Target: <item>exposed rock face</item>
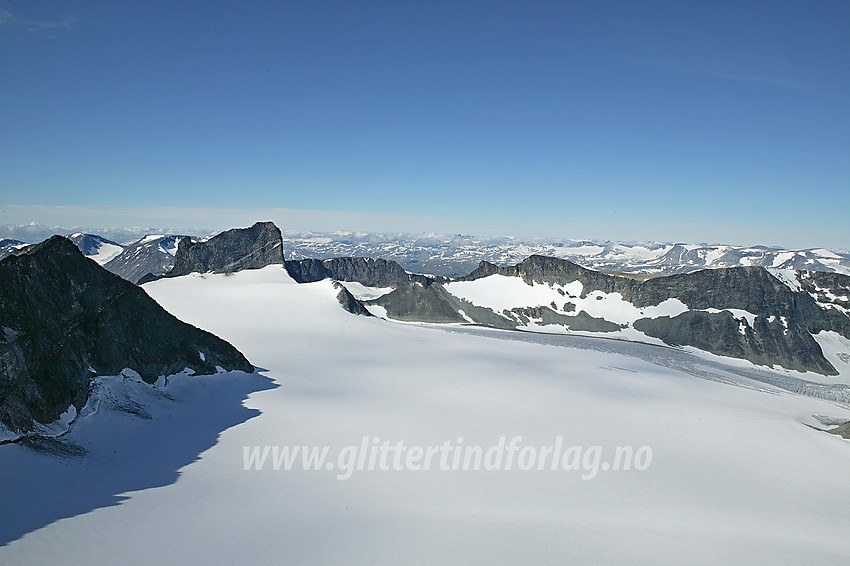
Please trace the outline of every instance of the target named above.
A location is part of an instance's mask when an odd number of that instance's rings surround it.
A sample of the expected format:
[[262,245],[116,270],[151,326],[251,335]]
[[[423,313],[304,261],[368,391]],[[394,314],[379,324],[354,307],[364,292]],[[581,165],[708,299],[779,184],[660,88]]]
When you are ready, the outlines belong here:
[[192,242],[190,238],[183,238],[179,243],[174,262],[174,267],[165,277],[176,277],[195,272],[231,273],[245,269],[257,269],[273,264],[284,264],[283,244],[280,230],[271,222],[258,222],[249,228],[243,229],[234,229],[223,232],[204,242]]
[[165,311],[140,288],[110,273],[83,255],[71,241],[61,236],[55,236],[0,261],[0,422],[20,434],[30,430],[34,421],[44,423],[53,421],[71,405],[81,410],[87,399],[90,379],[96,375],[116,375],[125,368],[134,369],[146,382],[153,382],[160,376],[173,374],[188,368],[199,374],[216,373],[216,365],[228,370],[253,371],[253,366],[233,346],[211,334],[184,323]]
[[811,293],[816,293],[822,297],[819,301],[828,302],[834,304],[843,306],[843,308],[850,308],[850,276],[838,273],[824,272],[802,271],[800,281],[802,290]]
[[515,308],[510,312],[518,318],[521,323],[526,324],[532,319],[539,320],[542,325],[558,324],[567,326],[574,331],[599,332],[613,332],[619,330],[621,326],[601,318],[593,317],[582,311],[575,315],[568,315],[562,314],[549,307],[535,306],[537,307]]
[[522,277],[526,283],[537,282],[544,282],[548,283],[566,281],[573,281],[588,277],[600,275],[604,281],[613,277],[605,274],[587,269],[569,261],[545,256],[532,255],[517,265],[501,267],[485,261],[481,261],[478,267],[466,277],[457,278],[458,281],[470,281],[493,275],[515,276]]
[[368,305],[376,305],[385,308],[389,317],[398,320],[437,323],[455,323],[474,322],[500,328],[513,328],[517,326],[489,309],[480,307],[458,298],[446,291],[442,284],[422,285],[418,281],[399,286],[393,291],[377,299],[364,302]]
[[840,436],[846,439],[850,439],[850,421],[849,421],[835,428],[829,430],[826,432]]
[[353,314],[372,317],[372,315],[360,300],[356,299],[343,285],[337,282],[334,282],[334,287],[338,289],[337,299],[344,310]]
[[395,287],[409,282],[412,278],[398,263],[389,260],[357,257],[341,257],[326,260],[310,259],[286,262],[286,268],[290,275],[299,283],[313,282],[329,278],[338,281],[358,282],[368,287]]
[[[837,373],[812,335],[824,330],[834,331],[850,339],[850,277],[834,273],[803,273],[797,286],[781,281],[760,266],[718,269],[640,280],[592,271],[566,260],[540,256],[531,256],[519,264],[503,267],[482,261],[477,269],[459,281],[473,281],[493,275],[519,277],[529,285],[540,283],[559,288],[580,281],[582,300],[593,293],[616,294],[638,309],[658,305],[669,299],[679,299],[689,310],[675,316],[638,318],[632,325],[634,329],[673,345],[688,345],[720,355],[746,359],[758,364],[779,364],[786,368],[832,375]],[[562,325],[572,330],[611,332],[627,326],[589,315],[583,311],[565,314],[573,304],[566,304],[561,311],[554,305],[532,305],[499,313],[487,308],[463,306],[438,283],[429,288],[399,287],[395,291],[369,302],[384,307],[391,318],[435,322],[461,322],[465,320],[486,325],[517,328],[528,325],[530,318],[538,325]],[[742,319],[737,311],[746,311]],[[466,318],[457,313],[462,309]]]
[[811,303],[806,302],[807,315],[815,319],[812,324],[813,332],[817,332],[817,329],[832,330],[846,337],[850,337],[850,276],[836,273],[829,273],[804,271],[799,274],[800,287],[802,292],[808,294],[818,306],[819,310],[813,309]]
[[324,265],[322,260],[309,258],[295,261],[290,260],[285,262],[285,267],[290,276],[298,283],[307,283],[319,281],[328,278],[332,278],[331,274]]
[[437,285],[425,287],[415,283],[408,283],[397,288],[390,293],[372,301],[368,301],[367,304],[375,304],[385,308],[389,317],[397,320],[439,323],[453,323],[466,321],[458,311],[460,304],[458,300]]
[[640,319],[634,323],[634,328],[650,336],[656,337],[671,345],[687,345],[720,355],[746,359],[757,364],[768,365],[778,364],[785,368],[806,371],[810,370],[827,375],[833,375],[837,372],[830,362],[825,359],[819,345],[807,331],[798,324],[790,324],[788,329],[776,318],[771,325],[766,317],[759,316],[754,319],[754,327],[744,325],[728,311],[713,313],[697,311],[689,311],[675,317],[661,317],[653,319]]

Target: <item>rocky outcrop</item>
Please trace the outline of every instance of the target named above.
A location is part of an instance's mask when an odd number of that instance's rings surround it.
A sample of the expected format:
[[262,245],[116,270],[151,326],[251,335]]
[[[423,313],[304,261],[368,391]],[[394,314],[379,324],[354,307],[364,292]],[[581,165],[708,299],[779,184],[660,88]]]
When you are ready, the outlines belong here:
[[398,263],[389,260],[357,257],[341,257],[326,260],[312,259],[306,259],[286,262],[286,268],[291,277],[300,283],[314,282],[325,279],[332,279],[337,281],[358,282],[369,287],[396,287],[411,281],[411,277]]
[[174,266],[165,277],[176,277],[196,272],[231,273],[246,269],[257,269],[274,264],[284,264],[283,242],[280,230],[271,222],[258,222],[249,228],[227,230],[205,241],[194,242],[188,237],[180,240],[174,260]]
[[[458,281],[473,281],[494,275],[520,278],[529,285],[544,284],[560,289],[571,283],[581,282],[580,299],[617,295],[638,309],[659,305],[669,299],[677,299],[689,309],[679,315],[638,318],[631,325],[634,329],[672,345],[691,346],[720,355],[746,359],[758,364],[771,365],[778,364],[786,368],[832,375],[837,373],[812,335],[827,329],[850,339],[850,277],[834,273],[802,273],[799,287],[782,281],[760,266],[717,269],[645,279],[612,275],[587,269],[566,260],[541,256],[531,256],[519,264],[505,267],[482,261],[474,271]],[[561,310],[554,302],[550,306],[530,305],[501,313],[462,306],[438,283],[426,293],[422,289],[402,288],[371,302],[387,309],[388,317],[433,322],[459,322],[464,320],[487,325],[518,328],[532,325],[561,325],[574,331],[613,332],[625,326],[583,312],[570,312],[568,300]],[[494,323],[493,314],[502,319]]]
[[374,304],[383,307],[390,318],[398,320],[437,323],[461,323],[466,321],[463,316],[459,314],[457,300],[440,286],[435,285],[426,287],[415,283],[408,283],[377,299],[367,302],[367,304]]
[[372,315],[360,300],[356,299],[341,283],[334,282],[334,288],[338,289],[337,299],[344,310],[353,314],[372,317]]
[[717,313],[698,311],[689,311],[674,317],[664,317],[636,320],[634,328],[650,336],[658,338],[670,345],[689,346],[720,355],[745,359],[757,364],[772,366],[777,364],[787,369],[803,371],[814,371],[826,375],[833,375],[837,372],[830,362],[824,357],[820,347],[809,332],[796,323],[785,326],[780,319],[774,318],[772,322],[761,316],[755,317],[753,327],[736,318],[728,310]]
[[366,304],[385,308],[388,317],[399,320],[435,323],[471,323],[503,328],[530,328],[556,324],[572,331],[608,333],[630,328],[674,346],[692,346],[715,354],[746,359],[756,363],[832,375],[837,373],[813,336],[823,330],[834,331],[850,339],[850,277],[833,273],[803,274],[799,286],[779,279],[762,267],[741,267],[706,270],[660,277],[620,276],[587,269],[567,260],[534,255],[515,265],[500,266],[484,261],[470,274],[454,281],[473,281],[495,275],[520,278],[528,285],[545,284],[559,289],[563,298],[567,284],[581,283],[578,298],[616,296],[638,309],[656,306],[675,298],[689,310],[681,314],[630,319],[627,324],[606,319],[575,308],[576,302],[561,301],[562,305],[529,305],[500,312],[468,302],[450,293],[443,285],[447,279],[410,275],[395,261],[354,257],[327,259],[307,259],[286,262],[286,270],[296,281],[304,283],[328,279],[358,282],[369,287],[393,287],[393,291],[370,301],[358,301],[346,291],[338,298],[346,311],[364,313]]
[[849,421],[835,428],[829,430],[826,432],[840,436],[846,439],[850,439],[850,421]]
[[38,423],[52,422],[72,404],[79,411],[86,403],[90,379],[97,375],[115,375],[128,367],[152,384],[159,377],[180,372],[187,368],[198,374],[216,373],[217,366],[227,370],[253,371],[253,366],[233,346],[211,334],[182,322],[164,310],[139,287],[107,271],[83,255],[71,241],[63,237],[56,236],[0,261],[0,422],[13,431],[24,433]]
[[799,273],[798,280],[801,292],[807,294],[819,308],[815,309],[810,302],[805,302],[806,312],[813,320],[812,325],[812,331],[825,330],[832,330],[850,339],[850,276],[836,273],[831,273],[805,271]]
[[[742,267],[700,270],[691,273],[649,278],[645,280],[608,274],[587,269],[567,260],[541,256],[531,256],[518,265],[502,267],[482,261],[477,269],[458,281],[470,281],[496,274],[507,276],[521,277],[527,284],[542,283],[563,285],[576,281],[582,282],[582,298],[594,291],[622,294],[623,298],[638,307],[656,305],[669,298],[677,298],[693,309],[742,309],[754,314],[793,315],[812,321],[821,329],[834,329],[836,322],[823,315],[823,310],[812,297],[796,293],[762,267]],[[818,282],[844,294],[850,308],[850,276],[833,273],[813,273],[808,280],[804,271],[803,285],[810,281],[813,292]],[[849,338],[850,333],[840,332]]]
[[319,281],[332,277],[328,269],[324,266],[323,261],[318,259],[309,258],[300,260],[289,260],[285,262],[285,267],[290,276],[298,283],[307,283]]
[[542,283],[556,283],[586,279],[592,277],[601,276],[601,280],[605,281],[614,277],[605,274],[587,269],[567,260],[536,255],[532,255],[520,263],[512,266],[499,266],[486,261],[481,261],[476,269],[468,275],[455,280],[460,281],[471,281],[493,275],[520,277],[528,284],[535,282]]
[[522,325],[526,325],[530,322],[541,325],[563,325],[573,331],[594,332],[613,332],[620,330],[622,326],[598,317],[593,317],[582,311],[575,315],[562,314],[551,308],[547,307],[535,306],[537,307],[514,308],[509,312],[517,318]]
[[385,309],[388,317],[398,320],[416,322],[443,323],[468,323],[472,322],[500,328],[515,328],[515,324],[489,309],[480,307],[458,298],[446,291],[442,284],[438,283],[424,285],[417,282],[412,282],[399,286],[393,291],[376,299],[364,303],[379,306]]

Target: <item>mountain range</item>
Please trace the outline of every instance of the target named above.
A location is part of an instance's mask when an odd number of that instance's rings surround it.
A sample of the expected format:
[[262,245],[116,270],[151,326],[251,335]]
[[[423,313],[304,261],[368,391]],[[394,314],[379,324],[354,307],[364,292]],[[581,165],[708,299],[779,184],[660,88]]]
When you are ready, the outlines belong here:
[[[698,270],[750,266],[850,274],[850,252],[823,248],[790,250],[774,247],[645,242],[639,243],[559,239],[522,239],[507,237],[490,238],[461,235],[345,232],[315,233],[283,231],[284,252],[289,259],[329,259],[337,257],[367,257],[393,260],[408,272],[460,278],[475,269],[481,260],[503,266],[514,265],[533,255],[565,259],[587,268],[605,272],[656,275],[693,272]],[[148,234],[122,244],[122,240],[102,238],[103,245],[120,245],[123,249],[119,255],[99,255],[115,248],[108,247],[100,251],[94,246],[83,244],[83,252],[101,263],[109,270],[134,283],[148,273],[161,276],[172,268],[178,243],[185,235]],[[5,230],[18,238],[0,241],[0,258],[23,245],[41,240],[34,236],[51,232],[44,227],[35,233],[31,226],[24,230]],[[194,235],[193,240],[200,241],[210,236]],[[73,232],[73,239],[81,235]]]
[[[684,348],[805,374],[814,382],[830,385],[832,377],[850,374],[850,276],[843,273],[775,267],[811,260],[802,252],[778,252],[768,267],[751,265],[693,270],[690,261],[670,264],[673,274],[627,274],[620,265],[619,275],[587,268],[561,257],[531,255],[510,266],[482,260],[467,275],[452,277],[411,273],[395,260],[369,257],[285,258],[285,239],[272,222],[259,222],[249,228],[228,230],[208,239],[152,234],[126,247],[96,235],[77,233],[70,240],[57,235],[33,247],[7,241],[11,255],[0,262],[2,341],[3,370],[0,406],[0,420],[8,429],[26,431],[29,423],[48,423],[70,406],[81,409],[89,377],[132,369],[148,382],[188,367],[200,374],[218,368],[248,370],[251,366],[231,345],[173,318],[128,280],[141,283],[198,273],[230,273],[280,264],[295,282],[305,284],[332,279],[340,306],[351,313],[407,322],[476,326],[549,334],[579,334]],[[732,257],[746,258],[752,249],[719,254],[695,253],[691,256],[716,263]],[[841,269],[842,263],[821,250],[819,260]],[[674,245],[655,258],[669,257]]]
[[[482,260],[460,277],[415,275],[390,259],[361,257],[289,258],[276,225],[260,223],[202,240],[182,239],[175,246],[172,269],[137,286],[110,273],[66,238],[55,237],[0,260],[0,399],[3,415],[0,475],[0,563],[47,564],[62,560],[72,547],[96,563],[135,562],[142,555],[166,563],[207,563],[251,552],[248,562],[271,563],[285,546],[299,563],[376,562],[362,541],[381,533],[401,542],[376,560],[389,563],[412,548],[411,560],[466,563],[507,557],[506,562],[551,562],[551,544],[535,555],[542,535],[573,533],[564,548],[611,546],[611,532],[626,550],[601,557],[619,563],[643,542],[681,541],[676,556],[654,562],[680,563],[695,555],[714,557],[715,542],[732,532],[749,534],[725,554],[729,561],[828,562],[844,555],[847,450],[850,352],[847,327],[850,287],[847,274],[742,266],[669,275],[611,275],[557,257],[533,255],[506,266]],[[508,453],[513,439],[527,443],[513,454],[513,466],[447,473],[435,460],[432,469],[360,468],[348,447],[369,446],[432,446],[436,455],[448,438],[486,454]],[[314,468],[290,469],[275,452],[310,446],[339,450]],[[529,465],[523,455],[552,453],[564,439],[560,470]],[[454,555],[432,553],[445,541],[464,539],[473,531],[479,544]],[[619,466],[621,446],[630,455],[653,450],[642,469]],[[234,531],[249,538],[229,554],[209,540],[230,541]],[[269,444],[266,469],[250,471],[250,452],[261,454]],[[577,552],[565,562],[591,563],[600,555]],[[90,240],[95,256],[110,243]],[[339,480],[347,461],[356,476]],[[262,368],[248,375],[248,358]]]
[[[675,346],[689,346],[717,355],[748,360],[756,364],[831,375],[850,369],[850,276],[831,273],[786,271],[773,273],[761,267],[725,268],[644,279],[612,275],[587,269],[563,259],[532,255],[517,265],[502,267],[484,261],[468,276],[446,281],[408,282],[374,298],[359,297],[370,312],[392,319],[436,323],[471,324],[548,333],[579,333]],[[843,344],[844,356],[828,360],[823,351],[835,343]]]
[[685,273],[705,269],[751,266],[816,271],[824,271],[850,274],[850,252],[829,250],[824,248],[793,250],[771,247],[648,242],[628,243],[605,241],[550,239],[487,238],[462,235],[444,235],[380,234],[355,232],[313,233],[284,232],[287,257],[291,259],[314,258],[325,259],[344,256],[377,257],[393,260],[410,272],[459,277],[475,269],[481,260],[503,266],[514,265],[533,255],[552,257],[568,260],[590,269],[609,272],[656,274]]

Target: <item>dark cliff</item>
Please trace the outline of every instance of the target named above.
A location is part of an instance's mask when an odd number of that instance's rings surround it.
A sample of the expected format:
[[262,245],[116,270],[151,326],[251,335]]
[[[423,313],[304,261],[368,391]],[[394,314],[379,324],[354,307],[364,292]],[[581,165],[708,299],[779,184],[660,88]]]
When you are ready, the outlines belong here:
[[233,346],[211,334],[182,322],[164,310],[140,288],[109,272],[85,257],[69,239],[56,236],[0,261],[0,421],[15,431],[26,432],[34,421],[44,423],[53,421],[72,403],[79,411],[87,401],[90,379],[96,375],[115,375],[125,368],[134,369],[146,382],[153,382],[160,376],[173,374],[188,368],[199,374],[215,374],[217,365],[227,370],[253,371],[253,366]]
[[[280,230],[271,222],[258,222],[249,228],[228,230],[202,242],[194,242],[187,237],[180,240],[174,259],[174,267],[165,277],[176,277],[195,272],[231,273],[245,269],[257,269],[274,264],[284,264],[283,244]],[[145,283],[151,278],[144,278]]]
[[290,275],[299,283],[313,282],[325,279],[332,279],[338,281],[357,282],[370,287],[397,287],[417,278],[426,279],[421,276],[411,276],[397,263],[391,260],[355,257],[341,257],[326,260],[310,259],[286,262],[286,268]]
[[[846,313],[850,303],[850,277],[833,273],[802,273],[800,291],[794,290],[761,267],[741,267],[706,270],[642,280],[589,270],[567,260],[541,256],[531,256],[517,265],[501,267],[484,261],[469,275],[457,280],[470,281],[493,275],[520,277],[528,284],[538,283],[564,285],[578,280],[582,285],[581,298],[593,292],[618,293],[627,301],[639,308],[657,305],[668,299],[678,299],[690,310],[675,317],[641,318],[634,322],[634,328],[671,345],[687,345],[721,355],[746,359],[758,364],[778,364],[789,369],[812,370],[829,376],[837,373],[812,335],[824,330],[832,330],[850,339],[850,318]],[[370,303],[386,307],[389,316],[405,320],[460,322],[462,318],[456,311],[463,307],[447,293],[402,287]],[[583,312],[565,315],[552,308],[528,305],[532,308],[514,309],[494,324],[492,316],[483,317],[480,310],[463,308],[465,315],[480,324],[503,326],[507,323],[518,327],[527,323],[529,317],[540,319],[543,324],[562,324],[574,330],[611,331],[618,327],[600,319],[591,319]],[[754,315],[752,325],[725,309],[738,309]]]

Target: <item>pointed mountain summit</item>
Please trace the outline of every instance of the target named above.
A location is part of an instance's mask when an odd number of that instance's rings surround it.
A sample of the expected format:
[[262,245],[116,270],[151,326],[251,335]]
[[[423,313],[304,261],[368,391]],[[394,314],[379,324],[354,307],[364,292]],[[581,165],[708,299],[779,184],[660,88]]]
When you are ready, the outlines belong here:
[[67,238],[55,236],[0,261],[0,423],[21,434],[33,430],[34,423],[50,423],[72,405],[80,411],[88,400],[90,379],[97,375],[116,375],[126,368],[134,370],[148,383],[188,368],[198,374],[213,374],[218,368],[253,372],[253,367],[238,350],[224,340],[179,320],[167,312],[139,287],[107,271],[89,259]]

